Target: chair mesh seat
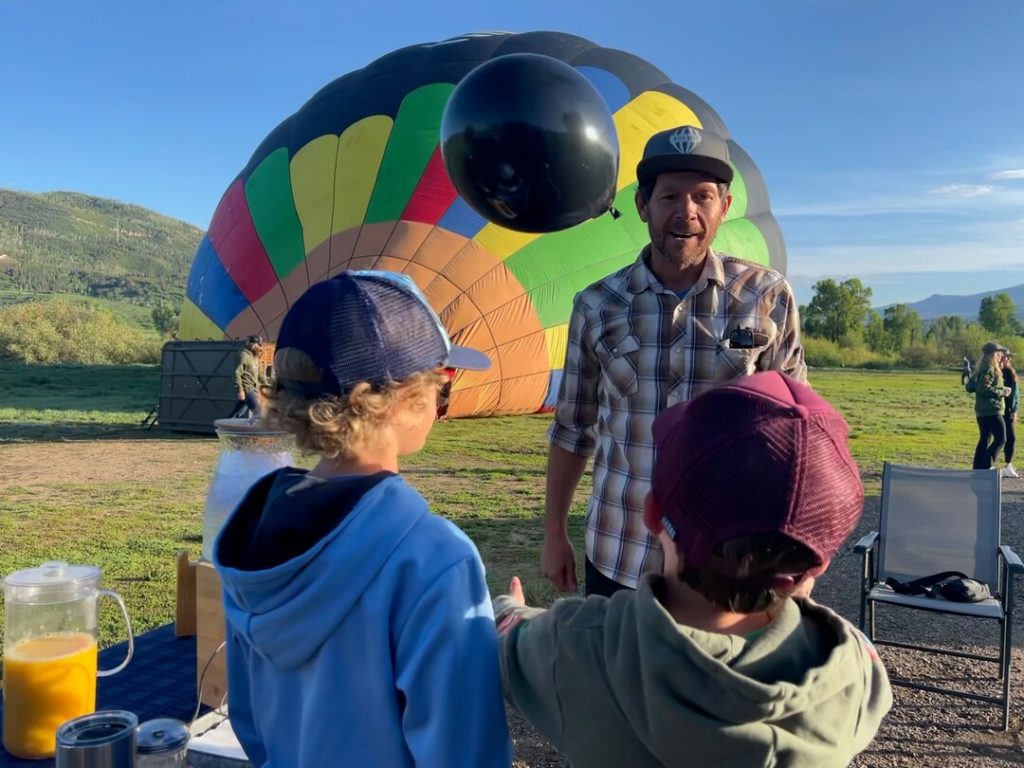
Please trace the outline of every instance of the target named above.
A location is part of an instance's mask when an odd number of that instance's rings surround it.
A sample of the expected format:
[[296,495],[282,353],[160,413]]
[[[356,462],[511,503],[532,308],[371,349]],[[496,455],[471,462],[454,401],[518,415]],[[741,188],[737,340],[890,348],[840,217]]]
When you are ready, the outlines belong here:
[[963,603],[917,595],[905,595],[894,592],[890,587],[880,585],[873,587],[868,596],[869,600],[912,608],[951,614],[1000,620],[1003,615],[1002,607],[999,601],[992,597],[976,603]]

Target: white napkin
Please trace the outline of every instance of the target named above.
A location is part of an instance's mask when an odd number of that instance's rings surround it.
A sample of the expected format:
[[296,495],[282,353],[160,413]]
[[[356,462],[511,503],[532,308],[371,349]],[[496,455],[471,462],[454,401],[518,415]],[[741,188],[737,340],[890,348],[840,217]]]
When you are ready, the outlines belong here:
[[228,718],[212,712],[195,721],[191,729],[193,734],[189,742],[188,750],[221,757],[247,762],[248,758],[239,743],[234,733]]

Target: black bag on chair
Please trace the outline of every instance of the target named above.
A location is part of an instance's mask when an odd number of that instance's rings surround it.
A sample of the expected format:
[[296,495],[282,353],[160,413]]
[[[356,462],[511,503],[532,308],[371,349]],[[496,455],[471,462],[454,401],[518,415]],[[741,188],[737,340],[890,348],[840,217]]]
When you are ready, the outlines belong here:
[[901,582],[891,577],[884,582],[897,593],[911,595],[922,595],[932,598],[940,597],[955,602],[980,602],[992,597],[988,586],[984,583],[971,578],[960,572],[952,571],[945,571],[908,582]]

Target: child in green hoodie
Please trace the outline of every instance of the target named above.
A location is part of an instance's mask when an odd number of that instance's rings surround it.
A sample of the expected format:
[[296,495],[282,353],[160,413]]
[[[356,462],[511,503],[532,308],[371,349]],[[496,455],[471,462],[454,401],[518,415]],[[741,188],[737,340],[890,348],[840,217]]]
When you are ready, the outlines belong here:
[[502,639],[500,655],[505,698],[579,768],[591,766],[783,766],[814,768],[845,766],[870,743],[893,700],[887,675],[872,646],[847,620],[803,597],[856,525],[864,505],[860,476],[847,447],[847,426],[839,414],[810,388],[776,371],[739,379],[661,413],[653,425],[657,459],[644,517],[647,529],[661,542],[665,557],[664,573],[644,576],[636,592],[620,592],[612,597],[562,598],[547,611],[525,607],[518,579],[513,579],[509,595],[495,599],[495,613]]

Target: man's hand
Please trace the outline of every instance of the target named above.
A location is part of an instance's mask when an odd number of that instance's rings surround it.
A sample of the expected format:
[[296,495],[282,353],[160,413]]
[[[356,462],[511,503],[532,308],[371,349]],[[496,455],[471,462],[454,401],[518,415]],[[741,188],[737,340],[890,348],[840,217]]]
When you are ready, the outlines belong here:
[[542,573],[551,581],[557,590],[564,593],[576,591],[578,584],[576,572],[576,560],[574,548],[564,530],[561,534],[545,533],[541,558]]
[[240,402],[241,401],[245,399],[245,393],[244,389],[239,389],[237,398]]

